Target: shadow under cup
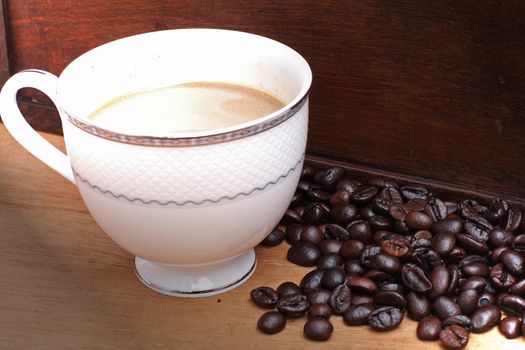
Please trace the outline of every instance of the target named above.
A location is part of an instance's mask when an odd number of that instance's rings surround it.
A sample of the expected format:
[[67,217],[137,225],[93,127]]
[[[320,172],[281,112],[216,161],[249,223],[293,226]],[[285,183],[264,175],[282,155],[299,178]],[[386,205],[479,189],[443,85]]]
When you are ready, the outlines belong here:
[[[119,245],[136,256],[136,272],[142,282],[161,293],[180,296],[199,296],[217,294],[236,287],[250,277],[255,268],[255,254],[253,249],[278,223],[288,206],[299,180],[306,145],[308,118],[308,92],[311,82],[311,72],[305,60],[294,50],[271,39],[240,32],[204,29],[190,29],[148,33],[111,42],[86,53],[71,63],[60,76],[57,88],[57,102],[62,119],[66,145],[76,183],[89,211],[103,230]],[[245,85],[261,89],[285,101],[286,107],[252,122],[212,131],[161,135],[123,134],[116,130],[106,130],[91,124],[87,118],[90,113],[111,99],[133,92],[192,81],[218,81]]]

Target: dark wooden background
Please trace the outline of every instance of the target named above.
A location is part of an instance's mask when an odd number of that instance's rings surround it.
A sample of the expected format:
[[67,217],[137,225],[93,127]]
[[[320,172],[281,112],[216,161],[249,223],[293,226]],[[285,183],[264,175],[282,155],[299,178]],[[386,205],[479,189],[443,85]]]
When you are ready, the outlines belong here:
[[[172,1],[127,0],[123,1],[93,0],[2,0],[4,24],[0,28],[0,84],[10,74],[26,68],[41,68],[57,74],[73,59],[85,51],[108,41],[141,32],[184,27],[211,27],[241,30],[272,37],[298,50],[311,64],[314,74],[314,83],[311,92],[311,119],[308,149],[310,155],[343,162],[350,165],[395,173],[525,199],[525,0],[422,1],[418,0],[318,1]],[[32,124],[40,129],[60,133],[59,120],[46,98],[35,92],[27,91],[20,95],[21,104]]]

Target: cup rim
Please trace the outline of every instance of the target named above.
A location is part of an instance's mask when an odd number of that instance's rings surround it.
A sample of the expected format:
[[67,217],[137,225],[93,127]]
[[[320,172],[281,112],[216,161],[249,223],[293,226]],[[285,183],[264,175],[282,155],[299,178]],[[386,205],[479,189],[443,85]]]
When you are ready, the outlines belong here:
[[[98,46],[84,53],[71,62],[67,66],[59,77],[56,94],[59,101],[57,108],[66,116],[70,123],[81,129],[94,135],[115,141],[132,144],[152,146],[185,146],[218,143],[246,137],[266,130],[276,126],[293,116],[308,100],[308,95],[312,82],[312,71],[304,57],[292,48],[274,39],[256,34],[240,31],[224,29],[204,28],[183,28],[148,32],[117,39]],[[281,108],[271,113],[248,122],[226,127],[200,131],[188,132],[174,132],[166,135],[162,135],[122,132],[97,126],[86,119],[78,117],[64,108],[60,100],[60,84],[63,73],[72,68],[76,61],[100,48],[112,45],[116,43],[143,36],[152,36],[161,33],[190,31],[203,31],[227,33],[244,36],[248,36],[271,42],[288,50],[297,60],[305,74],[305,79],[300,91],[294,98]]]

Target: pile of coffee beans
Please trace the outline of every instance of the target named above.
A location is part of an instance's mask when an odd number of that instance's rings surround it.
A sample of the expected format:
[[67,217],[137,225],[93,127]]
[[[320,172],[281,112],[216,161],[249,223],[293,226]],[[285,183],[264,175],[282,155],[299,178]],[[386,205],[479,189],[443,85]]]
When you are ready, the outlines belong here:
[[267,246],[275,246],[286,240],[290,245],[286,258],[292,263],[313,268],[298,283],[284,282],[276,288],[260,287],[251,291],[251,300],[259,307],[278,310],[265,312],[260,318],[257,327],[264,333],[273,334],[285,329],[286,319],[307,316],[303,334],[311,340],[322,341],[329,339],[333,331],[330,316],[341,316],[348,326],[367,325],[377,332],[394,330],[406,316],[418,322],[416,334],[420,340],[439,340],[444,347],[454,349],[467,347],[470,333],[484,333],[497,326],[505,337],[510,339],[525,336],[525,218],[522,212],[501,199],[479,200],[469,199],[451,200],[420,185],[399,184],[389,179],[371,178],[361,182],[349,178],[342,168],[317,169],[308,165],[303,168],[297,191],[281,223],[261,244]]

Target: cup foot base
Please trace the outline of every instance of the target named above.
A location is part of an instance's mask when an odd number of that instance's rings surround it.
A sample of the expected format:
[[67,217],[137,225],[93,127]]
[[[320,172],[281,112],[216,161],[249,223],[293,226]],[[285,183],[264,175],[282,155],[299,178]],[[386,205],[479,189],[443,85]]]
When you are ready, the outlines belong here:
[[215,264],[196,266],[189,266],[161,264],[146,260],[139,257],[135,257],[135,272],[141,282],[148,287],[160,293],[171,296],[182,297],[202,297],[211,296],[223,293],[233,289],[239,286],[251,277],[255,270],[256,264],[255,252],[253,249],[232,259]]

